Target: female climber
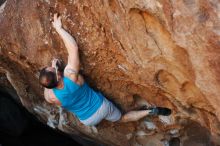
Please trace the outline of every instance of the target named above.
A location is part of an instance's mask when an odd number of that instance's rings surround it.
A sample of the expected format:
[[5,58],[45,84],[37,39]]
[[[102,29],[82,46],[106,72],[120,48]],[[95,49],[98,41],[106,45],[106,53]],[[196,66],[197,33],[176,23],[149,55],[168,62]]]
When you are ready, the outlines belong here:
[[79,120],[84,124],[88,126],[93,126],[98,124],[104,119],[114,122],[118,121],[123,122],[136,121],[148,115],[170,115],[171,111],[170,109],[158,107],[154,108],[149,108],[135,111],[131,111],[123,115],[121,113],[119,109],[111,102],[99,92],[97,92],[90,88],[83,78],[79,71],[80,67],[80,63],[78,49],[76,42],[72,36],[66,31],[62,28],[61,17],[58,17],[55,13],[52,25],[53,27],[62,39],[66,48],[68,52],[68,62],[63,72],[60,68],[60,63],[58,59],[52,60],[52,66],[43,68],[40,72],[39,80],[40,84],[45,87],[44,94],[46,101],[60,106],[71,112],[78,117]]

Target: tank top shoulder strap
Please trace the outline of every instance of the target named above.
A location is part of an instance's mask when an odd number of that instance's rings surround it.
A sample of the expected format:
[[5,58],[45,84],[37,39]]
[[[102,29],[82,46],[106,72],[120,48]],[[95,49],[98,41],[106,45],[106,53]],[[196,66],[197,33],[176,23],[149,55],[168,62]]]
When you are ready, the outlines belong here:
[[61,89],[54,88],[53,91],[56,97],[62,102],[63,99],[61,98],[68,96],[77,90],[80,86],[67,77],[63,77],[63,79],[64,87]]

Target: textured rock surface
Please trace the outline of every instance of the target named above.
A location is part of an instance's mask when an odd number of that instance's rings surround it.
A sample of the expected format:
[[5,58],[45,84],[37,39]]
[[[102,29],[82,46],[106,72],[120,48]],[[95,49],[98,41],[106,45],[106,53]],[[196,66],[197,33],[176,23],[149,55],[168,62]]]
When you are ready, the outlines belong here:
[[[173,0],[167,1],[157,0],[41,0],[7,0],[0,8],[0,59],[1,83],[9,88],[14,88],[24,106],[31,112],[36,114],[41,120],[70,134],[76,134],[110,145],[158,145],[163,145],[171,137],[188,138],[191,134],[184,134],[192,121],[209,131],[206,135],[208,142],[220,143],[220,83],[219,68],[220,58],[219,54],[220,46],[220,4],[219,0]],[[143,121],[123,124],[103,122],[95,128],[83,126],[73,115],[48,104],[43,100],[43,89],[39,86],[37,78],[41,68],[50,64],[52,57],[59,57],[66,61],[67,53],[63,43],[52,28],[51,23],[52,15],[57,11],[63,18],[64,27],[75,37],[79,46],[82,65],[82,73],[91,86],[103,92],[106,96],[114,101],[126,112],[135,106],[135,101],[141,99],[158,106],[166,106],[173,109],[173,113],[171,117],[162,122],[157,117],[148,119],[156,125],[156,129],[147,129]],[[151,143],[145,139],[154,139]],[[4,81],[5,77],[10,83]],[[187,141],[182,143],[188,145]]]

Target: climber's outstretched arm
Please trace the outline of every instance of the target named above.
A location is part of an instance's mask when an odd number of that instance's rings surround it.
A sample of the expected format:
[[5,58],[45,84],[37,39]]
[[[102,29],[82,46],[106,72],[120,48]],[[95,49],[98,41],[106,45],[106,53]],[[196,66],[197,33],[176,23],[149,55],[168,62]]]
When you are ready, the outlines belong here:
[[62,39],[67,49],[69,57],[68,55],[68,63],[66,67],[67,68],[71,70],[73,72],[75,72],[77,78],[77,75],[79,71],[80,62],[79,58],[78,47],[75,40],[74,39],[69,33],[62,28],[61,17],[57,17],[57,14],[55,14],[54,17],[54,21],[52,22],[53,26],[58,33]]

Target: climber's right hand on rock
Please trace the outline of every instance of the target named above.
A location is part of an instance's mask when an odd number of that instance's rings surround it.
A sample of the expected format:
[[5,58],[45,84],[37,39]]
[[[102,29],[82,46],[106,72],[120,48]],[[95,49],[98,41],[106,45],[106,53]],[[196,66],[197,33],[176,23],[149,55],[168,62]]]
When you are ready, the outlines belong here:
[[62,27],[61,16],[59,16],[59,18],[57,13],[55,14],[54,15],[54,21],[52,23],[53,26],[57,31],[61,29]]

